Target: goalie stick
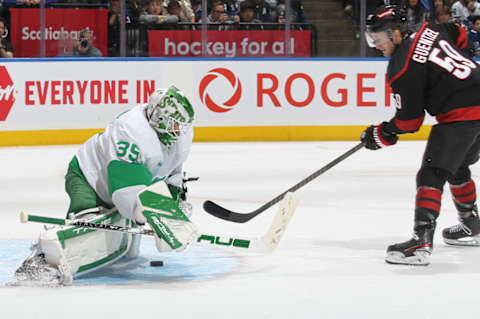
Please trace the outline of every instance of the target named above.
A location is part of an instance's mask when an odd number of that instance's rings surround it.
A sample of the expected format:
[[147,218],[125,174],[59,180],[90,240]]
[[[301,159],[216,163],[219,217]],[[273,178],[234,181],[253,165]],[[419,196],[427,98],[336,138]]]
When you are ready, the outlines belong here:
[[319,176],[328,170],[348,157],[364,147],[363,141],[323,167],[301,181],[265,204],[257,209],[249,213],[239,213],[226,209],[210,200],[204,201],[203,207],[206,212],[218,218],[237,223],[245,223],[277,203],[282,200],[287,193],[294,192]]
[[[233,235],[205,234],[201,234],[197,239],[195,244],[203,246],[214,246],[228,248],[237,251],[244,251],[262,253],[266,253],[273,252],[278,245],[293,214],[298,203],[298,198],[292,193],[286,195],[271,223],[266,233],[260,237],[250,237]],[[81,220],[62,219],[28,214],[24,212],[20,212],[20,220],[22,223],[33,222],[85,228],[144,235],[150,236],[154,236],[154,230],[139,227],[129,227],[116,225],[95,223]]]

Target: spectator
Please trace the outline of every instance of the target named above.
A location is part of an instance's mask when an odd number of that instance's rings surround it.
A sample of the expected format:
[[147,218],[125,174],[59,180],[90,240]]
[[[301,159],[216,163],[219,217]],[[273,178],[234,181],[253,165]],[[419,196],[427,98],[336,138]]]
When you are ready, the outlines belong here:
[[[233,22],[237,23],[241,20],[240,19],[238,15],[230,16],[225,12],[225,7],[223,2],[221,1],[216,1],[212,4],[212,8],[209,15],[207,17],[207,23],[210,24],[214,24],[235,23]],[[230,29],[228,26],[221,26],[217,29],[221,30],[225,30]]]
[[472,18],[472,26],[468,34],[469,41],[471,42],[474,56],[476,57],[480,57],[480,16],[477,15]]
[[93,33],[88,27],[80,31],[78,39],[75,40],[72,51],[71,56],[91,57],[101,57],[102,55],[99,49],[93,46],[93,42],[94,38]]
[[201,21],[202,15],[202,0],[191,0],[192,8],[193,14],[194,12],[195,22],[197,22]]
[[437,23],[444,23],[451,22],[452,20],[452,16],[450,7],[448,5],[444,5],[443,8],[438,11],[438,19]]
[[223,3],[219,1],[212,4],[212,10],[211,8],[210,13],[207,17],[207,23],[224,23],[226,22],[228,17],[226,13],[225,14],[225,9]]
[[452,16],[454,21],[460,24],[466,24],[470,15],[469,11],[467,7],[467,0],[459,0],[455,2],[454,2],[451,8],[452,12]]
[[467,8],[469,13],[469,17],[468,18],[471,23],[472,21],[474,16],[476,16],[480,15],[480,3],[477,2],[473,0],[467,0]]
[[108,56],[114,57],[119,56],[120,48],[119,49],[120,43],[119,39],[120,31],[119,33],[120,27],[119,23],[120,19],[120,4],[119,0],[109,0],[108,17]]
[[407,11],[408,26],[409,30],[416,32],[427,20],[428,16],[427,11],[426,11],[424,6],[421,4],[419,0],[408,0]]
[[274,16],[275,14],[273,8],[264,0],[254,0],[255,8],[255,18],[263,22],[274,22]]
[[[307,22],[303,6],[301,0],[291,0],[290,4],[291,6],[290,14],[291,14],[290,22],[293,23],[305,23]],[[279,14],[283,14],[283,19],[285,19],[286,15],[286,13],[285,0],[279,0],[275,12],[274,16],[274,20],[278,22],[279,20],[280,19],[276,16]],[[281,22],[279,23],[284,23],[285,21]]]
[[[115,57],[120,55],[120,4],[119,0],[109,0],[108,13],[108,56]],[[139,6],[136,0],[126,0],[126,7],[125,18],[127,26],[137,23],[139,15]]]
[[182,8],[180,4],[177,0],[170,0],[167,6],[167,13],[168,15],[177,16],[178,20],[178,22],[190,22],[190,21],[183,17],[182,14]]
[[[193,11],[192,6],[191,0],[176,0],[180,6],[181,10],[180,8],[179,22],[189,22],[194,23],[195,21],[195,15]],[[166,0],[164,3],[168,12],[168,5],[170,4],[171,0]]]
[[439,18],[438,20],[439,13],[447,3],[447,1],[445,0],[433,0],[433,2],[431,8],[429,12],[429,22],[434,23],[439,23]]
[[301,0],[291,0],[291,5],[293,10],[296,14],[297,16],[295,22],[300,23],[307,23],[307,19],[305,14],[303,4]]
[[177,16],[173,15],[166,14],[163,10],[163,0],[149,0],[145,11],[140,14],[139,18],[139,22],[151,25],[164,24],[176,24],[179,18]]
[[0,18],[0,57],[3,58],[12,58],[14,55],[14,50],[12,44],[7,40],[8,32],[6,21],[2,18]]
[[242,23],[239,28],[241,30],[262,30],[263,26],[261,25],[262,21],[259,20],[254,17],[255,13],[254,8],[255,10],[255,5],[252,0],[246,0],[240,4],[240,23]]
[[459,0],[452,5],[452,12],[453,20],[458,23],[462,25],[465,29],[469,29],[471,26],[471,20],[473,16],[480,15],[480,4],[473,0]]
[[241,3],[244,3],[242,1],[234,0],[223,0],[226,13],[231,16],[239,15],[240,11],[240,7]]

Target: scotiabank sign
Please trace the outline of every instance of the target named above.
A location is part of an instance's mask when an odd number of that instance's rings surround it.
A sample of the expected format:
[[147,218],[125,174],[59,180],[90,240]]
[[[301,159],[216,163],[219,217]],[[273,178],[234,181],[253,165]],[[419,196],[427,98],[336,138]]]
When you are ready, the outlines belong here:
[[[207,35],[206,50],[206,54],[211,57],[281,57],[286,55],[285,35],[285,31],[208,31]],[[151,57],[189,57],[202,56],[202,31],[170,31],[148,30],[149,48],[149,53]],[[310,57],[311,53],[310,39],[311,31],[290,31],[290,56],[299,57]]]
[[[88,27],[93,33],[94,37],[93,46],[98,48],[102,53],[103,56],[107,56],[107,10],[71,9],[45,9],[46,19],[45,25],[46,53],[47,57],[63,56],[68,55],[72,47],[73,41],[78,38],[79,31]],[[40,57],[40,40],[41,36],[40,27],[40,9],[18,8],[11,8],[10,35],[15,57]]]

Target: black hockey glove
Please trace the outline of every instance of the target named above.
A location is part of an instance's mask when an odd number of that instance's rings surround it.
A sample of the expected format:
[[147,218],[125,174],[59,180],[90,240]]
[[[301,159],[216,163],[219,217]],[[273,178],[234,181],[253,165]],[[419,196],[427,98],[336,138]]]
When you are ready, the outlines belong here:
[[380,149],[380,148],[393,145],[398,141],[398,137],[395,133],[386,132],[385,129],[387,122],[384,122],[376,126],[369,126],[366,130],[362,132],[361,139],[367,149],[374,150]]

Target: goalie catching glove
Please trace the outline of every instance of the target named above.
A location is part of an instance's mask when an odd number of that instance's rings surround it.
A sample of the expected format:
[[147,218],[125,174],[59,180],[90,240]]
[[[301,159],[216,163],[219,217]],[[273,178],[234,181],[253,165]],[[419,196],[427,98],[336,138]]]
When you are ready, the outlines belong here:
[[162,252],[172,250],[181,251],[185,249],[190,243],[198,238],[198,232],[195,226],[189,219],[179,206],[179,202],[171,197],[167,185],[163,182],[157,182],[144,190],[138,194],[137,210],[135,216],[137,222],[143,223],[147,222],[155,232],[156,244],[158,250]]
[[384,122],[376,126],[372,125],[362,132],[361,139],[367,149],[374,150],[380,149],[380,148],[393,145],[397,143],[398,137],[396,134],[388,132],[386,128],[387,122]]

